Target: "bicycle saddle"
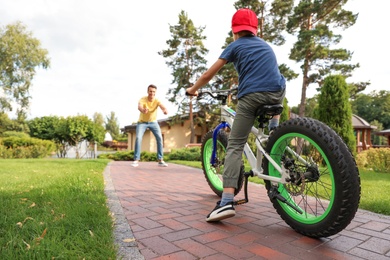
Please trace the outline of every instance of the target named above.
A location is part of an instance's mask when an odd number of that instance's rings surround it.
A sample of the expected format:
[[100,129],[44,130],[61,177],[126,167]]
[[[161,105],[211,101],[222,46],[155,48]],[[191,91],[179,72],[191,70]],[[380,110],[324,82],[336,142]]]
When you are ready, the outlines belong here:
[[272,117],[273,116],[281,114],[283,110],[283,105],[281,104],[272,104],[270,105],[265,105],[260,107],[256,112],[256,116],[263,116],[267,115]]

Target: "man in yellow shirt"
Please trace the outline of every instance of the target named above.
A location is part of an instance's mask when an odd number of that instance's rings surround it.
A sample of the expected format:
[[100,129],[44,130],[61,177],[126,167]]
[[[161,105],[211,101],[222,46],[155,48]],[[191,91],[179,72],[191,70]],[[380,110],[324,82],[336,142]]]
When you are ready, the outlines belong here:
[[159,106],[165,115],[168,113],[166,108],[155,96],[157,88],[154,84],[149,85],[147,90],[148,96],[143,97],[139,100],[138,105],[138,109],[140,112],[139,120],[138,120],[136,128],[136,137],[134,155],[134,160],[132,164],[133,167],[137,167],[139,164],[142,140],[145,131],[148,129],[153,133],[156,139],[157,145],[157,151],[158,165],[164,167],[168,166],[163,159],[163,146],[161,130],[157,121],[157,109]]

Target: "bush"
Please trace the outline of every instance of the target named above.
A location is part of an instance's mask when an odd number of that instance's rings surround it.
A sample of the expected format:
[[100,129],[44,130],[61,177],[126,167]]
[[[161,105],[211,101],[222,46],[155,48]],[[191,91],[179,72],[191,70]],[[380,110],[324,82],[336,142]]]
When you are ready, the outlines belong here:
[[133,151],[117,151],[119,152],[111,153],[107,153],[99,154],[97,158],[102,159],[108,159],[116,161],[128,161],[133,160],[134,155]]
[[31,137],[27,134],[23,132],[9,131],[7,131],[3,133],[3,137],[15,137],[24,138],[28,138]]
[[[115,153],[107,153],[98,155],[98,158],[101,159],[110,159],[116,161],[132,161],[134,157],[134,151],[119,151]],[[155,153],[147,152],[143,151],[145,152],[141,152],[141,156],[140,161],[157,161],[157,154]]]
[[367,150],[366,150],[359,153],[356,158],[357,163],[358,167],[366,168],[367,169],[371,169],[376,172],[383,172],[390,173],[390,148],[372,148]]
[[[166,160],[175,160],[196,161],[200,161],[200,147],[194,147],[190,148],[185,148],[173,150],[171,153],[165,155]],[[119,151],[115,153],[106,153],[98,155],[98,159],[110,159],[116,161],[132,161],[134,157],[134,151]],[[153,152],[142,151],[140,161],[157,161],[157,153]]]
[[185,148],[173,150],[169,154],[168,156],[169,160],[176,160],[195,161],[199,161],[201,160],[200,151],[201,150],[200,147],[192,147],[190,148]]
[[36,138],[32,138],[27,135],[22,133],[21,135],[14,135],[12,134],[7,137],[0,139],[0,158],[43,158],[48,156],[55,151],[55,143],[51,141],[38,139]]

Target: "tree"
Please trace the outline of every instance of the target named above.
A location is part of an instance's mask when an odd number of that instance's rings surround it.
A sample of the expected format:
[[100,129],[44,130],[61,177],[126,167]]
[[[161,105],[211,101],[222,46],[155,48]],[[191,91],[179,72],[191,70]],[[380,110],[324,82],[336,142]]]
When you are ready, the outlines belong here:
[[61,158],[65,158],[70,147],[75,147],[76,151],[76,158],[80,158],[84,157],[80,153],[80,143],[84,141],[88,142],[89,144],[102,143],[104,138],[105,130],[103,126],[95,123],[86,116],[70,116],[66,118],[54,116],[45,116],[47,117],[35,118],[28,122],[30,132],[30,136],[46,140],[51,140],[55,142],[57,147],[57,156]]
[[109,116],[106,117],[105,129],[110,133],[113,139],[114,140],[118,140],[120,137],[120,129],[117,117],[115,116],[115,112],[111,112]]
[[189,87],[191,83],[195,81],[206,69],[206,59],[203,57],[209,52],[204,46],[202,41],[206,39],[202,34],[205,27],[195,27],[191,19],[189,19],[187,13],[182,10],[179,15],[179,20],[178,24],[174,26],[170,26],[171,39],[166,41],[168,48],[157,53],[167,59],[166,63],[172,70],[171,74],[173,77],[172,83],[175,87],[169,89],[167,94],[170,102],[180,106],[181,113],[189,112],[191,132],[190,143],[194,143],[195,133],[194,128],[193,111],[194,109],[191,96],[188,104],[184,95],[185,89]]
[[356,98],[352,103],[354,113],[363,118],[368,122],[372,122],[372,121],[376,120],[382,123],[384,129],[390,129],[390,91],[380,90],[382,91],[373,91],[368,94],[358,94]]
[[2,93],[0,91],[0,112],[7,112],[13,110],[12,103],[16,103],[19,107],[17,110],[17,114],[22,113],[29,105],[29,100],[30,98],[29,91],[31,84],[36,72],[36,67],[48,68],[50,63],[47,50],[42,48],[39,39],[33,38],[32,33],[27,31],[25,26],[18,22],[1,28],[0,29],[0,86]]
[[40,118],[35,118],[28,121],[28,125],[30,130],[30,136],[33,137],[45,140],[49,140],[53,141],[56,145],[56,151],[58,157],[62,158],[66,157],[67,152],[69,148],[69,144],[66,141],[66,131],[60,131],[61,127],[65,124],[65,119],[55,116],[45,116]]
[[[290,53],[290,59],[297,61],[302,63],[301,67],[303,75],[301,99],[299,110],[299,116],[305,116],[306,95],[306,91],[309,85],[316,82],[321,88],[324,78],[331,73],[337,73],[349,78],[353,70],[359,67],[359,64],[349,64],[352,53],[345,49],[330,49],[331,45],[335,45],[339,43],[342,38],[341,35],[335,34],[331,29],[346,29],[355,24],[358,15],[342,8],[349,0],[301,0],[294,9],[287,24],[287,32],[297,36],[297,40],[294,45]],[[358,83],[353,85],[361,91],[360,87],[364,87],[369,83]]]
[[5,112],[0,112],[0,137],[3,132],[10,131],[20,132],[29,133],[29,129],[27,124],[23,113],[19,114],[17,119],[10,119],[8,115],[9,114],[3,113]]
[[354,154],[356,150],[356,140],[353,132],[352,119],[352,108],[349,99],[349,89],[344,77],[341,75],[333,75],[325,78],[324,83],[321,89],[318,99],[318,106],[315,113],[318,119],[326,124],[337,132]]
[[93,116],[93,122],[98,125],[104,126],[104,119],[102,114],[97,112],[95,112]]
[[[316,116],[314,113],[314,112],[318,105],[318,93],[311,98],[307,98],[305,104],[305,117],[317,118],[316,117]],[[293,108],[294,113],[299,114],[300,103],[298,106]]]
[[[373,140],[372,144],[375,145],[385,145],[387,144],[387,140],[386,137],[374,134],[373,136],[372,134],[372,140]],[[383,128],[383,124],[378,121],[379,120],[375,120],[371,122],[370,121],[370,125],[377,126],[376,131],[379,131],[377,132],[384,130]]]
[[8,131],[12,131],[13,127],[13,121],[9,118],[7,114],[5,113],[0,112],[0,135],[1,137],[3,133]]

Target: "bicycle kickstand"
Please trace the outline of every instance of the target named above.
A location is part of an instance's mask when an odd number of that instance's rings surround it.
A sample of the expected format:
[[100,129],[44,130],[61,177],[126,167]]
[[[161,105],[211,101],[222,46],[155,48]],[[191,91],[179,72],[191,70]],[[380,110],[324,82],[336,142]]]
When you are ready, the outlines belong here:
[[248,203],[249,199],[248,201],[248,193],[247,189],[248,183],[248,179],[249,177],[253,177],[254,175],[252,170],[249,172],[245,172],[244,174],[245,180],[244,189],[245,199],[243,199],[237,200],[232,203],[235,205],[239,205],[243,204]]

